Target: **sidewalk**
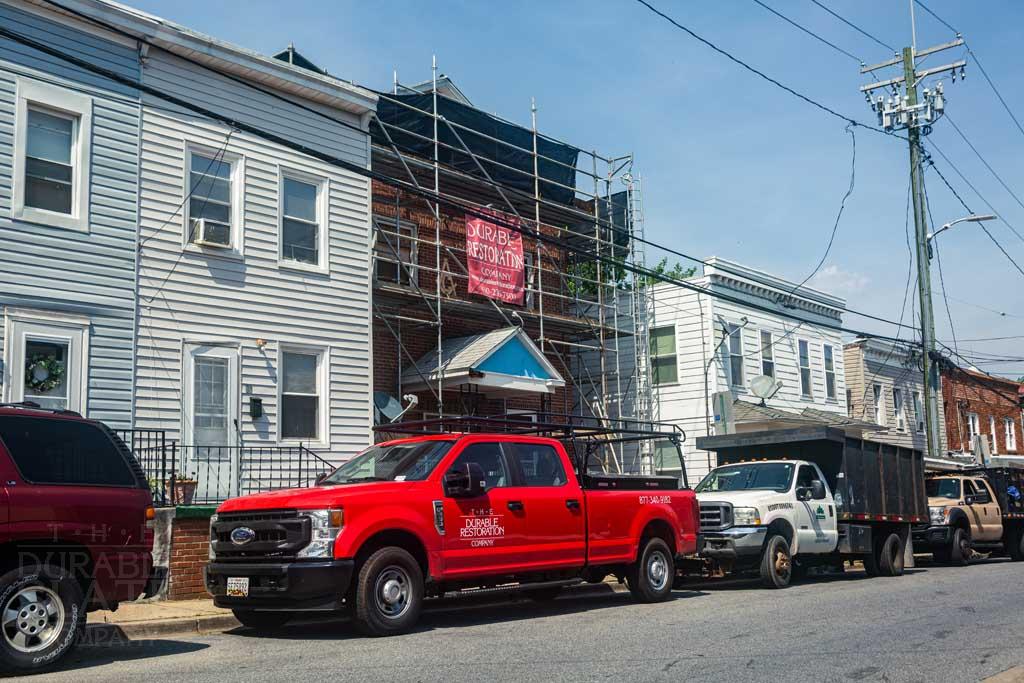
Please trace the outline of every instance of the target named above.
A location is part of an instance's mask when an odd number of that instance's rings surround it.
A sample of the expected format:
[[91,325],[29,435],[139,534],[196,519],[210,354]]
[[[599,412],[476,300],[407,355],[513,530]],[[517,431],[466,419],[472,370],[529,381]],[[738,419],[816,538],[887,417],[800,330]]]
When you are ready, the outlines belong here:
[[210,599],[197,599],[176,601],[145,601],[122,603],[117,611],[102,610],[88,614],[88,626],[117,626],[127,638],[143,638],[174,634],[201,633],[231,629],[240,625],[229,610],[215,607]]

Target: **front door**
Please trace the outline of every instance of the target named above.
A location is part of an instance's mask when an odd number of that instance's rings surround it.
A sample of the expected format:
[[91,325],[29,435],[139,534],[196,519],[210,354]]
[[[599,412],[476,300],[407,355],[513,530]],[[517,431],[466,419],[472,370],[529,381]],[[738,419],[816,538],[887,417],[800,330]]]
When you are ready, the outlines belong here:
[[443,503],[446,534],[443,538],[443,573],[446,578],[454,579],[487,574],[517,573],[526,567],[523,545],[527,542],[525,508],[529,501],[523,500],[523,489],[514,487],[509,464],[499,443],[477,442],[468,444],[446,471],[464,469],[470,463],[478,464],[485,476],[485,491],[483,495],[471,498],[453,498],[445,496]]
[[[797,523],[798,553],[813,553],[818,554],[831,552],[838,546],[838,528],[833,501],[826,486],[823,497],[795,502],[795,514]],[[816,480],[825,482],[817,468],[812,465],[802,465],[797,475],[796,490],[809,486]]]
[[178,476],[196,480],[195,502],[220,500],[237,495],[239,466],[238,429],[239,405],[238,350],[231,347],[190,345],[186,350],[186,357],[183,426],[183,469]]
[[999,541],[1002,536],[1002,526],[1001,513],[990,486],[985,480],[975,479],[974,483],[976,494],[974,509],[978,510],[981,530],[982,535],[977,538],[983,541]]
[[88,321],[64,320],[56,317],[9,314],[8,323],[9,337],[6,357],[9,368],[9,385],[5,396],[10,402],[33,401],[46,409],[64,409],[84,413],[86,408],[84,389],[86,384],[88,329]]

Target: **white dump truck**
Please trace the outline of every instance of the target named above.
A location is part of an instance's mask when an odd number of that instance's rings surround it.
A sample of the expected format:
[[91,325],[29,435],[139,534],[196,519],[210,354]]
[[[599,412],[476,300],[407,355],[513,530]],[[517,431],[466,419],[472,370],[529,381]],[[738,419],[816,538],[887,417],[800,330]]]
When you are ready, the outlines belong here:
[[695,487],[700,507],[700,555],[703,571],[730,573],[757,571],[766,586],[783,589],[813,566],[842,567],[845,559],[861,559],[868,574],[894,576],[903,574],[905,548],[913,523],[928,521],[923,455],[920,451],[854,438],[835,428],[825,426],[710,436],[696,439],[699,448],[717,453],[718,465]]

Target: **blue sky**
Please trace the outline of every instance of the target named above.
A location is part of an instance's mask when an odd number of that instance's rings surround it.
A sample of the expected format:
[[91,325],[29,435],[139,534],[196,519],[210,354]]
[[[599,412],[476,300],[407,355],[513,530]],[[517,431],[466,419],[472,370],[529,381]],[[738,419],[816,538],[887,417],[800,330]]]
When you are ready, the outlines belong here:
[[[851,138],[840,121],[759,79],[663,21],[634,0],[611,2],[327,2],[312,0],[230,2],[127,0],[142,9],[261,52],[272,53],[293,42],[301,52],[336,75],[378,89],[390,88],[393,69],[404,84],[429,79],[432,55],[478,107],[528,125],[531,96],[537,99],[541,131],[583,148],[614,155],[632,152],[644,184],[648,237],[699,257],[720,255],[800,281],[809,274],[824,252],[850,174]],[[909,167],[906,142],[857,128],[856,184],[843,215],[834,246],[813,284],[848,299],[849,307],[892,319],[900,317],[908,260],[904,229]],[[703,36],[793,88],[861,122],[875,121],[857,86],[865,82],[855,62],[778,19],[751,0],[704,2],[651,2]],[[960,340],[1024,334],[1024,278],[977,227],[967,223],[939,237],[951,313]],[[1024,3],[996,1],[977,3],[931,0],[927,4],[963,34],[1019,119],[1024,120],[1024,93],[1020,88],[1020,26],[1024,25]],[[969,63],[966,82],[946,83],[947,112],[1019,198],[1024,199],[1024,139],[976,67]],[[1003,217],[1024,236],[1024,207],[999,185],[946,120],[930,136]],[[903,0],[821,0],[827,6],[892,46],[901,47],[910,41],[909,5]],[[806,0],[764,0],[769,5],[871,64],[892,54]],[[925,176],[936,227],[967,213],[930,170]],[[918,49],[952,39],[950,31],[918,9]],[[1023,356],[1024,338],[999,342],[962,342],[959,350]],[[1024,241],[1001,222],[986,226],[1024,268]],[[989,210],[937,154],[935,162],[976,213]],[[939,338],[952,339],[933,261]],[[847,315],[850,326],[892,335],[895,328]],[[923,66],[939,65],[964,56],[962,48],[929,57]],[[987,371],[1024,375],[1024,364],[983,366]]]

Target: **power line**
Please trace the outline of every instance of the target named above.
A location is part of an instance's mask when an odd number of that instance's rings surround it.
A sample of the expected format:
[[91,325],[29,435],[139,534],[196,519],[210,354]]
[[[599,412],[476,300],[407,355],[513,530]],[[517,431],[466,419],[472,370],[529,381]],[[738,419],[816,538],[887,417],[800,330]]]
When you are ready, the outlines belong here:
[[826,105],[820,103],[773,78],[704,38],[655,7],[645,0],[635,0],[655,14],[710,48],[747,70],[783,90],[811,105],[854,126],[861,127],[887,136],[900,138],[906,140],[902,136],[862,123],[840,113]]
[[970,306],[993,313],[1001,317],[1009,317],[1013,318],[1024,319],[1024,315],[1013,314],[1005,312],[982,305],[955,298],[951,296],[950,299],[959,303]]
[[915,3],[918,5],[934,18],[944,25],[946,27],[959,36],[959,32],[955,29],[948,23],[940,17],[926,5],[920,0],[915,0]]
[[[954,349],[958,351],[958,345],[948,297],[944,279],[941,257],[938,240],[933,239],[932,244],[936,257],[939,273],[941,290],[949,323]],[[934,218],[930,205],[930,201],[926,186],[923,183],[926,209],[932,234],[935,235]]]
[[1024,209],[1024,203],[981,154],[975,146],[967,137],[947,112],[945,117],[968,146],[983,164],[1002,186],[1014,199]]
[[894,53],[898,51],[894,48],[843,17],[817,0],[810,1],[834,17],[880,45]]
[[[483,219],[535,240],[550,244],[568,252],[620,267],[626,271],[758,310],[825,328],[860,336],[881,339],[898,343],[907,343],[901,339],[858,330],[827,322],[808,320],[765,305],[756,304],[739,297],[712,290],[587,250],[560,239],[524,227],[519,223],[501,218],[470,203],[445,196],[400,179],[340,158],[231,117],[214,111],[80,58],[0,26],[0,35],[118,83],[133,88],[210,119],[216,120],[255,136],[363,177],[380,182],[444,206],[462,211],[467,215]],[[888,322],[892,322],[867,314],[858,314]]]
[[998,341],[1002,341],[1024,339],[1024,335],[1009,335],[1009,336],[963,339],[958,340],[963,343],[974,343]]
[[844,55],[854,60],[860,64],[864,64],[864,60],[836,45],[814,32],[782,14],[760,0],[752,0],[757,4],[776,16],[831,48]]

